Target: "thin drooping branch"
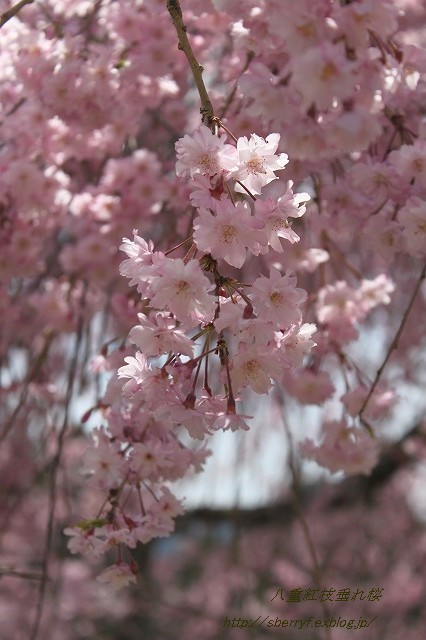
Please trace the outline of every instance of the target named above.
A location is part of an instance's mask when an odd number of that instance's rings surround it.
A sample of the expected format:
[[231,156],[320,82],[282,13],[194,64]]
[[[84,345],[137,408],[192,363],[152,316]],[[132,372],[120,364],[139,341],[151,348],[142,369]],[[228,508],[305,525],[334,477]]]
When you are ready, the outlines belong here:
[[363,415],[372,396],[381,378],[389,360],[392,354],[397,348],[402,334],[423,281],[426,277],[426,262],[416,283],[416,284],[406,309],[404,313],[399,327],[394,337],[383,362],[377,372],[374,380],[365,399],[359,412],[359,418],[364,427],[365,426],[372,436],[374,431],[366,420]]
[[200,97],[201,105],[200,112],[202,116],[202,121],[210,127],[213,123],[215,118],[213,107],[203,80],[202,75],[204,69],[197,60],[191,46],[187,36],[187,28],[183,21],[182,11],[179,0],[167,0],[167,8],[170,14],[178,36],[178,48],[184,52],[188,61]]
[[227,113],[235,97],[240,77],[245,73],[250,65],[251,61],[253,60],[255,55],[253,51],[249,51],[247,54],[246,61],[239,75],[239,76],[235,82],[231,91],[227,98],[220,114],[220,119],[223,119]]
[[19,414],[24,407],[30,388],[30,384],[36,379],[40,372],[44,363],[45,363],[51,346],[55,336],[54,332],[50,330],[46,331],[45,341],[39,353],[36,357],[32,366],[26,377],[23,388],[20,394],[19,399],[14,410],[11,415],[6,421],[0,434],[0,443],[4,440],[13,427]]
[[[288,447],[288,463],[292,479],[291,495],[295,514],[300,525],[307,549],[309,555],[312,563],[311,573],[316,587],[320,591],[323,587],[323,580],[322,571],[312,534],[302,506],[300,475],[295,455],[293,437],[287,418],[285,410],[284,397],[281,389],[277,387],[276,391],[279,398],[281,409],[282,423],[287,437]],[[322,601],[321,604],[325,618],[330,618],[330,613],[326,601]],[[331,629],[325,628],[325,634],[326,640],[332,640],[332,634]]]
[[43,555],[41,562],[41,574],[40,583],[36,605],[34,623],[30,635],[30,640],[36,640],[38,636],[44,607],[47,583],[49,579],[48,571],[52,549],[54,531],[56,504],[58,491],[57,482],[61,463],[64,444],[69,424],[69,417],[75,382],[78,369],[78,364],[81,348],[84,326],[84,320],[83,313],[85,305],[87,289],[87,284],[80,302],[80,311],[75,339],[75,346],[68,373],[65,397],[63,420],[57,438],[57,445],[56,452],[51,464],[49,483],[49,492],[48,513],[46,533]]
[[35,0],[21,0],[18,2],[9,9],[4,12],[0,15],[0,28],[19,13],[22,8],[27,5],[32,4]]

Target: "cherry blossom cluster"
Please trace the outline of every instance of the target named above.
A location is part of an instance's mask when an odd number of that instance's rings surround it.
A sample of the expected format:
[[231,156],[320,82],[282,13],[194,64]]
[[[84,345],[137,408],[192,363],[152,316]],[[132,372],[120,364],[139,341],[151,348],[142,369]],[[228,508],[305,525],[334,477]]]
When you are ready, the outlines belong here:
[[264,139],[256,135],[239,138],[235,145],[227,143],[227,134],[219,135],[202,124],[192,135],[186,135],[176,142],[176,174],[191,178],[189,198],[194,209],[193,234],[183,245],[188,245],[185,257],[170,257],[171,251],[156,251],[153,241],[145,241],[135,229],[132,240],[125,238],[120,249],[129,256],[120,264],[120,271],[141,296],[144,312],[138,313],[139,323],[129,331],[129,341],[138,349],[135,354],[124,358],[126,364],[111,381],[104,401],[109,428],[95,432],[96,448],[91,449],[85,461],[93,482],[107,494],[107,500],[96,519],[65,531],[72,536],[69,549],[98,557],[115,546],[120,550],[117,562],[99,577],[121,587],[133,580],[134,575],[121,555],[121,547],[134,549],[137,543],[168,534],[173,528],[173,518],[182,512],[182,506],[165,484],[186,474],[190,468],[200,470],[208,451],[193,448],[187,438],[199,440],[218,430],[248,429],[247,416],[237,411],[237,402],[247,390],[266,395],[274,382],[280,383],[283,371],[302,365],[304,355],[309,354],[313,346],[314,325],[302,324],[301,306],[306,300],[306,291],[296,288],[296,276],[273,267],[249,283],[239,281],[238,274],[245,264],[267,254],[271,248],[277,253],[283,252],[286,243],[295,243],[300,239],[290,223],[304,214],[309,196],[305,193],[293,194],[291,181],[268,192],[268,186],[279,178],[274,172],[283,170],[288,161],[286,154],[277,152],[280,136],[272,133]]

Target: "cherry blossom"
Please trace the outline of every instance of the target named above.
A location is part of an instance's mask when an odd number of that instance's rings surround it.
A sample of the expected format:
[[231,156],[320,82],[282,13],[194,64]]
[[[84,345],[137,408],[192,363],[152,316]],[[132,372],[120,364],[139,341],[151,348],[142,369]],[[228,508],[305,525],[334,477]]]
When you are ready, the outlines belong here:
[[194,222],[194,239],[199,250],[210,253],[216,259],[223,259],[229,264],[240,269],[246,260],[247,248],[256,255],[259,251],[262,244],[266,244],[266,237],[263,232],[263,225],[261,221],[252,216],[246,203],[238,203],[234,206],[231,202],[227,201],[216,206],[214,210],[198,209],[198,215]]
[[234,358],[232,365],[232,378],[236,392],[243,386],[250,386],[255,392],[260,394],[267,393],[271,386],[271,377],[279,377],[280,370],[278,365],[270,357],[267,352],[259,348],[253,347],[249,350],[241,349]]
[[184,333],[176,328],[176,323],[164,313],[157,313],[154,318],[155,322],[150,321],[145,314],[138,314],[140,324],[132,328],[129,333],[129,340],[132,342],[148,356],[157,356],[168,352],[173,351],[192,357],[194,350],[192,342],[186,337]]
[[[250,138],[244,137],[239,138],[237,142],[238,160],[238,169],[233,172],[233,177],[254,194],[260,194],[263,187],[272,181],[278,179],[274,172],[284,169],[288,162],[288,158],[287,154],[283,153],[276,155],[280,139],[280,135],[275,133],[268,135],[265,140],[256,134],[252,134]],[[244,193],[244,189],[241,185],[237,184],[234,190]]]
[[119,562],[107,568],[96,578],[99,583],[108,583],[113,589],[117,591],[127,586],[131,583],[136,583],[136,576],[133,572],[131,567],[126,562]]
[[343,46],[325,42],[316,47],[311,47],[300,56],[296,57],[291,65],[292,84],[302,95],[304,104],[308,107],[313,101],[320,110],[331,106],[334,99],[346,99],[352,95],[354,84],[356,84],[355,69],[354,63],[347,59]]
[[284,354],[284,358],[288,365],[297,368],[302,366],[304,356],[310,353],[312,349],[316,344],[312,338],[312,336],[316,333],[317,329],[316,325],[305,323],[300,326],[294,325],[286,332],[281,336],[281,346],[285,346]]
[[282,276],[278,269],[271,267],[269,278],[262,276],[254,281],[252,288],[251,298],[253,302],[254,309],[262,319],[269,321],[274,321],[282,329],[287,329],[292,325],[297,325],[301,319],[301,312],[299,308],[306,298],[306,291],[295,288],[296,278],[290,274]]
[[378,443],[371,440],[371,438],[365,431],[358,428],[348,426],[345,421],[331,421],[323,424],[321,444],[316,446],[311,438],[306,440],[300,445],[302,453],[327,468],[333,473],[343,471],[348,474],[368,474],[376,463],[379,452]]
[[177,162],[176,163],[176,174],[179,176],[184,176],[188,174],[192,177],[198,173],[210,176],[214,176],[222,173],[227,174],[236,170],[237,164],[237,154],[235,148],[231,145],[226,143],[227,136],[225,134],[218,136],[214,135],[207,126],[201,125],[191,136],[187,135],[176,143]]
[[322,404],[333,395],[335,388],[331,381],[328,372],[315,372],[307,370],[287,372],[284,377],[284,385],[289,394],[297,399],[302,405],[311,404]]
[[212,320],[215,309],[214,299],[209,294],[213,286],[203,273],[197,262],[193,261],[186,264],[181,260],[174,260],[166,259],[159,270],[158,275],[152,283],[152,304],[160,309],[167,307],[182,323],[188,324],[190,318],[201,317],[207,322]]

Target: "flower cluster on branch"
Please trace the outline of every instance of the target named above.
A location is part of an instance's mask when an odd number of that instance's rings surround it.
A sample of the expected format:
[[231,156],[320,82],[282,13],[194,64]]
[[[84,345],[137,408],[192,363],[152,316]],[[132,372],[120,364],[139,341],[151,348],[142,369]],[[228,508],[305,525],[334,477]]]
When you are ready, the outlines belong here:
[[[1,441],[17,470],[16,486],[28,487],[28,473],[39,479],[48,468],[51,480],[42,557],[41,603],[47,580],[58,485],[67,486],[62,457],[75,438],[74,417],[81,392],[95,389],[95,406],[84,415],[98,421],[85,461],[91,514],[69,529],[71,551],[98,557],[114,549],[117,561],[100,578],[119,587],[134,582],[136,567],[129,553],[139,544],[169,534],[184,506],[172,493],[172,482],[202,468],[208,455],[207,436],[221,430],[247,430],[259,395],[267,395],[274,410],[311,405],[323,408],[318,424],[300,424],[300,453],[332,472],[369,474],[379,458],[389,416],[405,388],[423,379],[424,332],[426,257],[426,129],[425,124],[426,52],[405,0],[185,0],[155,0],[8,2],[1,3],[0,286]],[[111,376],[105,393],[100,387],[103,373]]]

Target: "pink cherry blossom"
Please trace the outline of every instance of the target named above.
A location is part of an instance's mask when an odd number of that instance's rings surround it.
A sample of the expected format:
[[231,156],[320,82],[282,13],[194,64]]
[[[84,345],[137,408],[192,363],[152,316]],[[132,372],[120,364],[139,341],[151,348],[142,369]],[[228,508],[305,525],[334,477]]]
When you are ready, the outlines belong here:
[[301,319],[300,305],[306,300],[306,292],[295,287],[296,281],[296,277],[289,274],[282,276],[278,269],[271,267],[269,278],[262,276],[254,281],[252,288],[251,297],[255,311],[262,319],[275,322],[282,329],[287,329],[293,324],[299,323]]
[[374,440],[364,429],[348,426],[345,421],[332,421],[323,423],[321,444],[316,446],[310,438],[301,443],[300,448],[303,455],[314,460],[334,473],[338,471],[343,471],[348,475],[361,473],[368,475],[377,462],[379,451],[378,440]]
[[146,356],[138,351],[134,357],[129,356],[124,358],[124,361],[128,364],[118,369],[118,378],[130,378],[129,382],[125,383],[123,387],[123,392],[130,395],[140,388],[140,387],[144,382],[150,370]]
[[389,156],[389,162],[393,168],[397,171],[398,175],[407,183],[412,181],[416,184],[418,183],[424,187],[426,176],[426,162],[425,158],[426,146],[426,141],[422,140],[410,145],[403,145],[398,149],[393,151]]
[[122,480],[125,474],[123,458],[121,456],[117,445],[111,447],[111,441],[103,430],[97,430],[97,447],[91,446],[85,456],[85,466],[87,470],[93,477],[94,482],[98,483],[103,488],[112,487],[117,488]]
[[[366,418],[375,420],[384,418],[388,416],[397,399],[395,391],[383,388],[378,388],[370,398],[364,412]],[[368,390],[365,386],[359,386],[345,394],[340,398],[351,416],[357,416],[360,411],[367,396]]]
[[283,359],[287,364],[287,366],[298,368],[302,366],[304,357],[309,354],[316,345],[312,337],[317,331],[316,325],[304,323],[300,326],[293,326],[284,334],[280,340],[280,349],[283,354]]
[[[244,137],[239,138],[237,142],[238,158],[238,169],[233,172],[234,179],[240,181],[252,194],[260,194],[263,187],[272,181],[278,179],[274,172],[284,169],[288,162],[288,158],[287,154],[283,153],[276,155],[280,139],[280,135],[275,133],[267,135],[266,140],[253,133],[250,138]],[[244,188],[237,184],[235,190],[241,193],[245,193]]]
[[199,209],[197,217],[194,221],[194,239],[199,250],[210,253],[215,259],[223,259],[234,267],[241,268],[245,262],[248,248],[255,255],[259,253],[260,244],[266,244],[266,238],[263,232],[263,224],[251,214],[247,204],[239,202],[235,206],[229,201],[217,203],[214,210]]
[[237,169],[237,153],[235,147],[226,143],[226,135],[214,135],[207,126],[201,125],[191,136],[186,135],[176,143],[177,162],[176,163],[176,175],[181,176],[189,175],[192,177],[198,173],[209,176],[214,176],[220,174],[227,174]]
[[295,397],[302,404],[314,404],[321,405],[333,395],[335,388],[331,381],[328,372],[317,372],[305,370],[295,371],[286,372],[283,381],[285,388],[291,396]]
[[271,377],[279,377],[280,371],[279,365],[273,360],[267,352],[256,347],[249,350],[241,349],[236,355],[233,360],[231,373],[233,385],[235,385],[234,391],[238,391],[242,387],[250,386],[256,393],[263,394],[268,392],[271,386]]
[[322,323],[330,323],[337,322],[341,320],[346,320],[352,323],[356,321],[358,317],[358,306],[356,296],[356,292],[348,286],[346,282],[339,281],[320,290],[318,295],[317,310],[318,320]]
[[389,277],[384,274],[381,274],[372,280],[363,280],[359,288],[357,289],[356,296],[359,303],[359,314],[366,315],[377,306],[382,304],[387,305],[391,302],[391,295],[395,290],[395,284]]
[[105,541],[98,536],[101,530],[99,527],[94,526],[86,529],[79,527],[69,527],[64,530],[64,534],[70,537],[67,544],[69,551],[74,554],[81,554],[88,557],[93,557],[98,558],[105,554]]
[[131,278],[129,286],[137,285],[140,293],[144,292],[147,289],[145,283],[149,278],[153,271],[153,266],[163,258],[161,253],[154,254],[153,250],[154,248],[152,241],[147,242],[141,237],[137,235],[139,231],[133,230],[134,240],[132,241],[125,237],[120,247],[120,249],[129,255],[129,259],[123,261],[120,266],[120,272],[124,277]]
[[346,56],[343,46],[326,41],[315,47],[308,48],[302,55],[294,58],[291,67],[291,84],[301,95],[304,103],[308,108],[313,102],[320,110],[331,106],[334,99],[348,99],[353,93],[357,83],[356,66]]
[[214,286],[203,273],[197,261],[192,260],[186,264],[180,259],[165,259],[158,272],[158,276],[151,284],[152,293],[151,304],[159,309],[166,308],[175,315],[178,320],[185,325],[197,323],[201,320],[206,323],[213,319],[216,306],[214,298],[209,293]]
[[181,330],[177,329],[175,321],[163,313],[157,313],[154,319],[154,323],[150,321],[145,314],[138,314],[140,324],[132,328],[129,333],[129,340],[135,344],[146,356],[157,356],[172,351],[177,352],[192,357],[194,350],[193,343],[185,335]]
[[253,416],[244,415],[240,414],[228,413],[219,413],[213,425],[213,429],[220,429],[224,431],[229,430],[234,431],[241,430],[248,431],[250,428],[246,421],[247,419],[251,419]]
[[115,590],[117,591],[127,586],[131,583],[136,583],[136,576],[133,572],[129,564],[124,562],[120,562],[106,568],[97,578],[98,583],[104,583],[111,586]]

